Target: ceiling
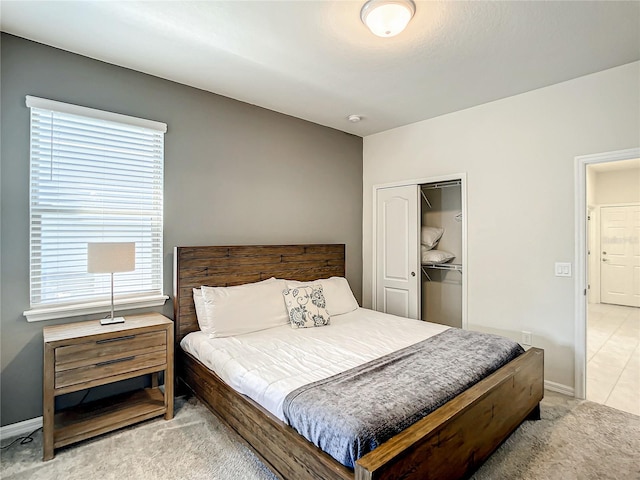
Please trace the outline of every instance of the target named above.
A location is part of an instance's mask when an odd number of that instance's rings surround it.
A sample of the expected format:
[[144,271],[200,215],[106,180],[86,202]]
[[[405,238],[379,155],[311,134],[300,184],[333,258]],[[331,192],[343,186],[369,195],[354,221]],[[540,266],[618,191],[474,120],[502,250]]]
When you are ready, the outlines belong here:
[[[185,84],[358,135],[364,136],[557,83],[640,59],[640,2],[582,1],[417,1],[416,13],[406,30],[395,38],[379,38],[370,33],[358,18],[364,0],[228,1],[0,1],[0,27],[3,31],[62,49]],[[353,113],[362,116],[361,122],[351,123],[346,118]]]

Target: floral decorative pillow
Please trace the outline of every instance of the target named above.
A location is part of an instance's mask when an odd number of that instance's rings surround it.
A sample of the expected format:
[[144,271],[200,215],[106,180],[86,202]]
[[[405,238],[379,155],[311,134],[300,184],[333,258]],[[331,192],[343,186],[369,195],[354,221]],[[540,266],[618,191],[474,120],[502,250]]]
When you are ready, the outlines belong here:
[[292,328],[301,328],[325,326],[329,324],[330,317],[326,309],[326,302],[321,285],[297,286],[289,286],[288,284],[287,289],[283,290],[283,294],[289,317]]

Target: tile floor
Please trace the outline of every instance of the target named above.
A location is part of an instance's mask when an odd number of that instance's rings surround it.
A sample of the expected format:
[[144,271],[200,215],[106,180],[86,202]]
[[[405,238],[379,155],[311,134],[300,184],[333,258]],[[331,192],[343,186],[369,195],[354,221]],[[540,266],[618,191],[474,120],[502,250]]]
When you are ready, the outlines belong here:
[[587,320],[587,399],[592,401],[635,414],[640,416],[640,308],[601,304],[589,304]]

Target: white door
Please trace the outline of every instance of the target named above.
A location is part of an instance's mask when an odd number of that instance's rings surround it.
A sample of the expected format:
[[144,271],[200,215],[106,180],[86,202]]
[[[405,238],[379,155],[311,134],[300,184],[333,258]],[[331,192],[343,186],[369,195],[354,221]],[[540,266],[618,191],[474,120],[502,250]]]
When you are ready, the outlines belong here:
[[419,185],[409,185],[407,186],[383,188],[377,190],[376,249],[376,309],[383,312],[419,320],[420,291],[419,287],[420,277],[418,249],[419,243]]
[[629,306],[640,307],[640,206],[622,206],[618,207],[601,207],[601,302]]

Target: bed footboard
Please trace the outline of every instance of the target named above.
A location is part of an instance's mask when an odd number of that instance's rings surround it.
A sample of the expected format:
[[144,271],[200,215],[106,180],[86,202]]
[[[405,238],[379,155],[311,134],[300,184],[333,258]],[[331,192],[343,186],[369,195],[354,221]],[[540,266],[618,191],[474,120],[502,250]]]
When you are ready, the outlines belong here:
[[358,460],[355,469],[355,480],[394,479],[411,479],[420,480],[465,478],[477,469],[489,456],[526,418],[539,411],[539,403],[543,397],[543,369],[544,357],[542,349],[532,348],[508,364],[429,415]]

